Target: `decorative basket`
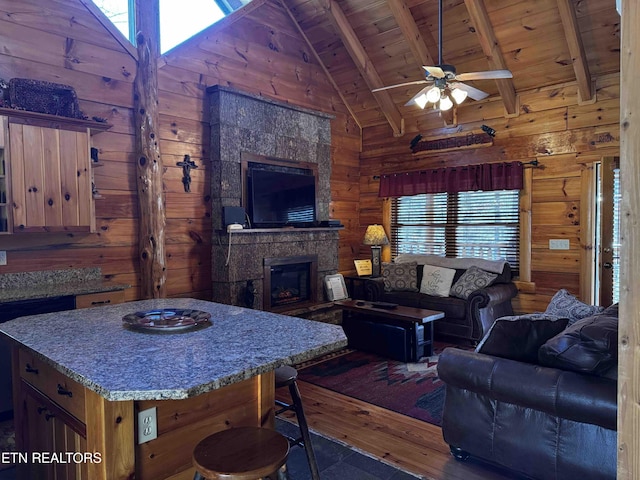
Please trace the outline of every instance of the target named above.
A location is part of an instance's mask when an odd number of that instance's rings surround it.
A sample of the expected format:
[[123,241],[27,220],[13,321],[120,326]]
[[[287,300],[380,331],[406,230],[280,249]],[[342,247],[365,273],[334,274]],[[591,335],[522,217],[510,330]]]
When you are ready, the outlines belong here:
[[9,82],[9,95],[11,107],[29,111],[61,116],[65,117],[82,119],[84,116],[79,108],[77,97],[74,88],[70,86],[37,80],[20,78],[12,78]]

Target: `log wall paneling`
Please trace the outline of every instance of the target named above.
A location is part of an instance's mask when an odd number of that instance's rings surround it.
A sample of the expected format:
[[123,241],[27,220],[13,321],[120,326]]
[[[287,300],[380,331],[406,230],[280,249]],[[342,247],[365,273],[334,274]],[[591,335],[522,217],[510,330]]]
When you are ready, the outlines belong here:
[[[163,191],[166,195],[166,297],[189,296],[206,299],[211,297],[210,275],[211,229],[212,216],[210,190],[208,106],[205,97],[206,86],[220,84],[332,114],[332,192],[331,217],[341,220],[345,227],[340,233],[339,270],[352,271],[352,250],[358,248],[361,240],[358,227],[360,130],[331,80],[292,20],[291,14],[278,2],[267,0],[254,2],[202,32],[161,58],[158,63],[158,99],[159,119],[156,135],[161,151]],[[141,271],[137,255],[138,202],[133,94],[137,52],[134,47],[124,48],[121,35],[114,34],[113,27],[104,28],[86,0],[24,0],[24,15],[4,15],[0,21],[0,37],[11,49],[0,53],[0,78],[24,77],[72,85],[76,91],[82,111],[87,115],[103,118],[112,126],[110,130],[91,137],[91,145],[99,150],[100,166],[93,171],[95,185],[101,197],[95,200],[96,234],[25,234],[18,242],[9,235],[2,238],[2,248],[7,250],[8,265],[0,267],[0,273],[89,266],[100,266],[106,280],[133,285],[125,292],[127,301],[141,298]],[[184,193],[181,168],[175,165],[187,154],[199,165],[192,173],[191,193]],[[13,12],[12,0],[0,0],[0,12]],[[24,200],[17,206],[24,211]]]
[[[525,170],[530,188],[527,199],[521,199],[522,221],[521,230],[531,234],[522,236],[522,253],[531,252],[531,262],[524,262],[518,297],[512,301],[516,312],[544,311],[553,294],[562,287],[590,301],[589,279],[582,279],[588,258],[585,254],[589,244],[584,238],[592,229],[582,230],[591,224],[591,191],[585,173],[595,161],[619,149],[620,129],[616,122],[620,90],[613,75],[595,80],[599,90],[607,93],[604,100],[588,105],[579,105],[574,84],[521,93],[521,110],[518,118],[505,118],[495,109],[483,109],[484,118],[476,117],[477,106],[464,104],[458,108],[458,125],[455,130],[443,128],[440,123],[434,130],[413,130],[400,139],[395,138],[389,128],[383,125],[363,129],[362,175],[360,183],[360,226],[384,222],[383,200],[377,197],[379,183],[374,176],[386,173],[499,161],[539,161],[539,167]],[[448,135],[479,130],[482,123],[491,126],[497,131],[493,146],[463,151],[435,152],[413,155],[409,149],[409,141],[419,133],[425,138],[444,138]],[[550,239],[569,239],[569,250],[549,250]],[[353,258],[362,258],[363,251],[355,248]],[[426,122],[418,122],[406,128],[411,129]]]

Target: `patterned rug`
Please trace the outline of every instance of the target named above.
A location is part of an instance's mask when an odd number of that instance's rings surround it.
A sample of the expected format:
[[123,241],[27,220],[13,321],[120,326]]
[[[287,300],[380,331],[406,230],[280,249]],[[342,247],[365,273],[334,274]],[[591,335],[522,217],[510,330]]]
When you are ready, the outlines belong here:
[[417,363],[404,363],[373,354],[355,350],[346,350],[329,358],[307,366],[298,366],[299,372],[298,379],[414,418],[436,425],[441,425],[444,396],[444,385],[437,375],[437,364],[439,354],[444,348],[457,345],[445,344],[436,342],[434,356],[424,357]]

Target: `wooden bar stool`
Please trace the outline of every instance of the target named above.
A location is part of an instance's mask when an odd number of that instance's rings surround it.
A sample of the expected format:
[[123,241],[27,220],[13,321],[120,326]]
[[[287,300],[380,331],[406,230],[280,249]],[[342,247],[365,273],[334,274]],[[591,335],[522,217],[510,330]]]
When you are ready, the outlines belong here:
[[276,404],[282,408],[276,411],[276,415],[280,415],[286,411],[293,411],[296,415],[301,436],[297,439],[289,437],[289,442],[293,445],[297,445],[304,448],[307,458],[311,474],[312,480],[320,480],[320,476],[314,451],[312,445],[307,423],[303,408],[301,396],[296,382],[298,374],[297,370],[290,366],[283,366],[275,369],[275,378],[276,388],[288,386],[292,402],[291,404],[276,399]]
[[237,427],[218,432],[205,438],[196,445],[193,452],[193,464],[196,470],[194,480],[206,479],[211,480],[257,480],[270,475],[277,471],[279,480],[284,480],[287,474],[281,468],[286,462],[289,450],[289,442],[287,438],[275,431],[270,429],[257,427]]

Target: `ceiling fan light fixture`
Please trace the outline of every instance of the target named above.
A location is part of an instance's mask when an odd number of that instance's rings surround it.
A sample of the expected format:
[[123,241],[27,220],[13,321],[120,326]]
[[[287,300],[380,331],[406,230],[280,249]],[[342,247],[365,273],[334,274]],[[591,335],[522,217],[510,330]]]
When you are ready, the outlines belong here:
[[427,94],[423,94],[415,98],[414,102],[423,110],[428,102],[428,96]]
[[439,108],[442,111],[446,111],[452,108],[453,104],[452,100],[446,95],[444,93],[440,99]]
[[456,104],[460,104],[466,99],[468,94],[466,91],[459,88],[454,88],[451,93],[451,95],[453,98]]
[[431,103],[436,103],[440,98],[441,94],[440,90],[437,86],[433,86],[426,94],[426,100]]

